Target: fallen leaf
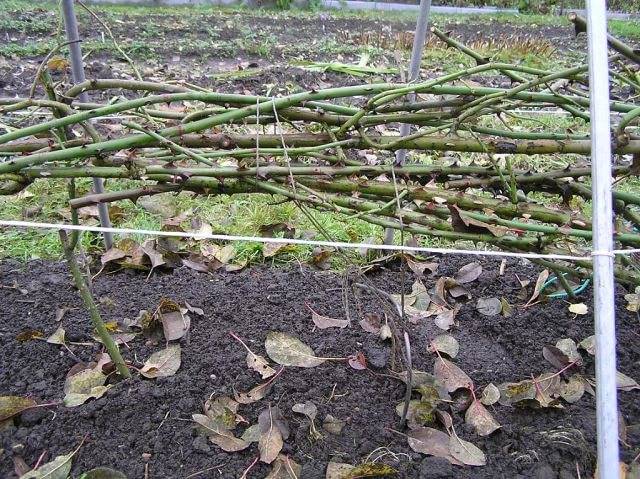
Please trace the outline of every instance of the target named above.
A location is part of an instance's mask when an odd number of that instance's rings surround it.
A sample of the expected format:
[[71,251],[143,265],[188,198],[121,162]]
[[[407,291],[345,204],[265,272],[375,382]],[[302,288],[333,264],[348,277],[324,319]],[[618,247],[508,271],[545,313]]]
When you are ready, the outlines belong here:
[[82,479],[127,479],[126,475],[120,472],[110,468],[104,467],[98,467],[84,473],[79,477]]
[[167,341],[179,340],[185,335],[190,328],[191,321],[189,315],[185,314],[180,310],[176,311],[168,312],[160,312],[159,315],[161,323],[162,323],[164,336]]
[[640,389],[640,385],[633,379],[626,375],[616,370],[616,381],[617,389],[628,392],[636,389]]
[[501,313],[503,317],[508,317],[512,316],[513,308],[509,303],[506,298],[502,297],[500,300],[501,304]]
[[335,327],[343,329],[349,325],[349,321],[345,319],[345,320],[336,319],[320,315],[316,312],[308,305],[306,306],[312,314],[312,320],[315,325],[320,329],[325,329]]
[[572,313],[578,315],[584,315],[588,314],[588,307],[583,303],[577,303],[575,304],[570,304],[568,310]]
[[15,396],[0,396],[0,422],[3,421],[28,409],[36,406],[36,401],[30,398]]
[[227,396],[221,396],[216,398],[211,398],[206,401],[204,407],[205,414],[214,421],[229,430],[234,429],[237,423],[240,419],[237,413],[240,404]]
[[429,352],[433,352],[438,351],[447,355],[451,358],[455,358],[459,351],[459,343],[453,336],[444,334],[446,335],[440,335],[435,338],[430,343],[428,347]]
[[252,352],[248,351],[246,359],[247,366],[257,372],[261,375],[262,379],[266,379],[271,377],[276,374],[276,371],[270,366],[265,358],[261,356],[257,355]]
[[65,343],[65,331],[62,327],[58,327],[54,333],[46,340],[47,343],[59,345],[64,345]]
[[58,322],[62,321],[63,318],[66,313],[72,309],[73,308],[65,307],[60,307],[56,309],[55,316],[55,321]]
[[179,344],[171,344],[166,349],[153,353],[140,370],[140,374],[148,378],[156,378],[172,376],[178,371],[181,363],[181,348]]
[[437,315],[433,321],[436,326],[445,331],[449,331],[455,323],[456,311],[455,307],[454,309],[446,309]]
[[591,335],[583,340],[578,344],[579,347],[585,350],[589,354],[593,356],[596,354],[596,339],[595,335]]
[[284,243],[264,243],[262,249],[262,253],[264,258],[270,258],[276,256],[280,251],[286,249],[291,245]]
[[453,392],[461,388],[466,388],[473,389],[473,383],[470,377],[455,364],[443,358],[439,358],[435,361],[434,368],[434,376],[441,381],[449,393]]
[[92,398],[101,398],[111,386],[104,386],[107,376],[103,374],[100,370],[94,369],[85,369],[69,377],[65,380],[64,389],[65,395],[63,402],[66,407],[74,407],[82,404]]
[[426,427],[422,427],[411,430],[407,433],[407,438],[410,448],[416,452],[433,456],[447,458],[451,457],[449,442],[449,436],[445,433],[437,429]]
[[325,479],[344,479],[349,477],[351,472],[355,468],[353,465],[344,463],[329,462],[327,466],[326,472]]
[[582,357],[578,351],[576,343],[570,338],[566,338],[560,340],[556,342],[555,346],[566,355],[570,362],[575,362],[578,366],[582,365]]
[[585,391],[585,381],[583,377],[577,374],[574,374],[569,378],[567,382],[563,382],[560,389],[560,396],[566,401],[570,403],[574,403],[581,399]]
[[260,454],[260,460],[268,464],[272,463],[278,456],[283,446],[283,439],[282,434],[276,422],[274,415],[274,408],[270,406],[261,412],[258,418],[258,422],[260,429],[260,437],[258,443],[258,447]]
[[249,443],[258,442],[260,437],[260,429],[258,424],[254,424],[246,429],[242,435],[241,439]]
[[235,400],[242,404],[250,404],[262,399],[269,393],[274,382],[284,368],[282,368],[266,382],[258,385],[253,388],[249,391],[245,393],[234,393]]
[[309,367],[314,367],[323,363],[324,359],[316,357],[312,349],[298,339],[285,333],[272,331],[267,334],[265,344],[265,348],[268,356],[277,363],[286,366]]
[[487,406],[495,404],[500,398],[500,391],[493,383],[489,383],[484,389],[480,401],[481,403]]
[[491,414],[480,401],[474,400],[466,411],[465,414],[465,422],[473,426],[479,436],[487,436],[489,435],[501,427]]
[[[434,415],[435,405],[427,401],[419,400],[410,400],[407,410],[407,415],[406,417],[409,428],[415,429],[434,423]],[[401,418],[403,414],[405,405],[404,401],[396,405],[396,414]]]
[[388,339],[391,339],[393,335],[390,326],[387,324],[383,324],[380,329],[379,336],[382,341],[384,341]]
[[345,425],[345,422],[329,414],[328,413],[323,421],[322,428],[326,431],[334,435],[340,435]]
[[305,415],[311,420],[315,420],[317,413],[317,408],[315,404],[310,401],[306,401],[308,402],[294,404],[292,407],[293,412]]
[[640,312],[640,286],[636,286],[635,293],[627,294],[624,296],[627,301],[628,305],[627,303],[626,310],[633,312]]
[[425,271],[428,270],[434,274],[438,267],[438,263],[432,262],[423,262],[415,261],[408,256],[405,256],[406,261],[408,266],[413,272],[416,276],[421,277],[423,276]]
[[561,350],[555,346],[549,346],[543,346],[543,357],[551,364],[559,370],[561,370],[568,366],[572,363],[571,359]]
[[454,276],[455,281],[460,284],[464,284],[472,282],[478,279],[481,274],[483,270],[481,265],[476,262],[472,262],[462,267]]
[[476,306],[478,312],[486,316],[494,316],[498,314],[502,311],[502,305],[501,301],[497,298],[491,297],[493,298],[482,298],[478,299]]
[[112,247],[101,255],[101,264],[104,266],[109,263],[126,257],[128,253],[116,247]]
[[162,254],[155,249],[155,239],[149,239],[144,242],[141,246],[141,248],[150,261],[152,266],[149,275],[153,272],[154,269],[165,264],[165,261]]
[[20,479],[67,479],[71,473],[73,453],[70,454],[57,456],[53,461],[43,464],[35,470],[30,471],[21,477]]
[[367,368],[366,359],[362,351],[348,357],[348,363],[351,368],[357,370],[364,370]]
[[273,461],[272,469],[265,479],[301,479],[302,467],[286,455],[279,454],[274,462]]
[[250,444],[242,439],[235,437],[232,432],[227,429],[223,425],[207,416],[202,414],[193,414],[192,417],[193,421],[199,426],[200,431],[207,435],[210,441],[222,449],[227,452],[236,452],[246,449]]
[[452,456],[457,460],[466,465],[475,466],[482,466],[486,465],[486,459],[485,455],[478,447],[467,441],[461,439],[455,434],[449,438],[449,449]]
[[375,313],[367,313],[359,323],[363,330],[372,334],[379,335],[383,322],[383,318],[379,315]]
[[533,293],[531,297],[525,306],[528,306],[534,302],[539,296],[542,290],[543,286],[549,277],[550,273],[546,268],[539,275],[536,282]]

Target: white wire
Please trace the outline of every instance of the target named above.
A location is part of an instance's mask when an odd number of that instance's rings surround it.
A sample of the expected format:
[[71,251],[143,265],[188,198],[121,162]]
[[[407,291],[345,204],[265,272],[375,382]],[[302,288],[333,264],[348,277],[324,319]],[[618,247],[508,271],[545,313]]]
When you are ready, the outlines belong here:
[[[577,256],[553,254],[521,253],[486,250],[473,250],[395,245],[361,243],[339,242],[286,238],[261,237],[189,232],[163,231],[138,229],[77,225],[53,223],[43,223],[26,221],[0,220],[0,226],[79,231],[85,231],[121,234],[138,234],[142,235],[189,238],[201,240],[206,239],[230,241],[242,241],[264,243],[291,244],[340,248],[381,250],[410,252],[414,253],[451,254],[478,256],[505,257],[535,259],[549,259],[573,261],[592,261],[592,255]],[[630,249],[626,250],[613,250],[613,254],[621,255],[639,253],[640,249]]]

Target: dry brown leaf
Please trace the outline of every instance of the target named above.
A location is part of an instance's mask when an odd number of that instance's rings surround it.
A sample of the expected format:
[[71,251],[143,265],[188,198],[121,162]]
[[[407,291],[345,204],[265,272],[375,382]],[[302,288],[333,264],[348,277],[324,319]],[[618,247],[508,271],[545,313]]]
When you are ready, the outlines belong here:
[[277,363],[285,366],[310,367],[314,367],[323,363],[324,359],[316,357],[312,349],[298,339],[283,332],[276,332],[272,331],[267,334],[265,344],[265,348],[269,357]]
[[439,358],[435,361],[434,368],[434,376],[441,381],[449,393],[453,392],[461,388],[473,389],[473,383],[470,377],[455,364],[443,358]]
[[140,374],[148,378],[156,378],[172,376],[178,371],[181,363],[181,348],[179,344],[171,344],[165,349],[152,354],[140,370]]
[[474,400],[465,413],[465,422],[473,426],[480,437],[489,435],[501,427],[488,410],[484,407],[480,401]]
[[312,314],[312,320],[316,327],[320,329],[326,329],[334,327],[341,328],[341,329],[346,327],[349,325],[349,321],[347,320],[336,319],[320,315],[315,311],[308,305],[306,305],[309,310]]

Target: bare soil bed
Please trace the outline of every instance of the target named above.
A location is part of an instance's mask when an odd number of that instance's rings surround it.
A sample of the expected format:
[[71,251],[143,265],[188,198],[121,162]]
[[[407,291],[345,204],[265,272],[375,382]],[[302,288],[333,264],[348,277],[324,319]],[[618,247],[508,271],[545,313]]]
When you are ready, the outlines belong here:
[[[284,331],[309,345],[319,357],[344,357],[361,351],[367,359],[368,369],[355,371],[344,361],[330,361],[313,368],[286,367],[265,399],[241,407],[239,412],[251,425],[267,404],[278,405],[292,429],[282,451],[302,466],[302,479],[324,478],[329,461],[355,464],[376,459],[393,467],[401,478],[589,478],[595,468],[595,398],[588,394],[572,405],[562,401],[562,408],[522,409],[497,404],[487,407],[502,427],[487,437],[479,437],[464,420],[459,397],[438,407],[451,413],[457,434],[487,453],[486,467],[454,467],[446,459],[424,456],[408,448],[406,438],[396,433],[398,418],[394,409],[404,396],[404,383],[388,377],[389,345],[357,324],[365,313],[383,313],[382,304],[372,295],[362,294],[357,309],[351,297],[352,323],[344,329],[314,329],[308,306],[324,316],[345,319],[342,297],[344,275],[305,268],[252,267],[236,273],[202,274],[182,267],[171,274],[154,274],[146,281],[146,273],[127,271],[97,276],[93,290],[107,322],[136,317],[140,309],[154,310],[163,296],[203,309],[204,316],[194,316],[189,334],[182,340],[182,365],[174,376],[150,381],[134,373],[134,379],[113,384],[103,397],[73,408],[61,406],[26,410],[0,433],[0,477],[15,478],[13,456],[21,456],[32,467],[44,452],[44,462],[71,451],[87,438],[73,460],[73,478],[92,467],[109,466],[133,478],[240,477],[258,453],[255,444],[241,452],[226,453],[196,433],[191,418],[210,396],[234,395],[234,390],[246,391],[263,381],[245,365],[246,350],[228,334],[232,331],[244,340],[256,354],[265,355],[264,340],[269,331]],[[565,300],[552,300],[525,308],[519,279],[535,282],[539,270],[519,261],[508,261],[504,275],[499,275],[500,262],[485,261],[482,274],[470,287],[474,299],[462,304],[451,333],[461,345],[455,363],[470,376],[479,392],[489,383],[514,382],[557,370],[543,359],[542,347],[568,337],[578,342],[594,333],[589,289],[581,299],[590,307],[587,315],[577,316],[569,312]],[[61,321],[70,342],[92,342],[92,346],[69,345],[80,361],[90,361],[101,348],[91,339],[92,327],[69,278],[65,264],[50,262],[19,263],[6,260],[0,264],[0,283],[3,287],[0,314],[0,395],[30,396],[42,403],[62,400],[65,377],[77,361],[61,347],[38,340],[20,342],[15,337],[28,330],[41,330],[47,337],[60,325],[55,319],[57,308],[70,308]],[[618,291],[618,370],[637,380],[640,376],[640,348],[638,344],[638,316],[625,309],[624,291]],[[640,441],[638,391],[620,392],[620,409],[626,427],[621,459],[629,463],[638,452]],[[410,325],[415,369],[431,372],[438,357],[427,351],[429,341],[442,332],[430,317]],[[318,406],[318,426],[328,413],[346,423],[340,435],[323,432],[323,439],[310,441],[308,421],[291,410],[292,405],[312,401]],[[392,263],[367,275],[374,286],[393,294],[401,292],[399,266]],[[505,297],[514,307],[511,317],[484,316],[475,309],[478,297]],[[138,366],[155,351],[165,347],[138,337],[122,348],[125,358]],[[428,290],[440,276],[452,276],[471,259],[440,257],[438,272],[423,279]],[[594,359],[582,350],[582,374],[593,378]],[[266,477],[271,467],[258,462],[246,477]],[[409,270],[405,282],[409,289],[415,278]]]

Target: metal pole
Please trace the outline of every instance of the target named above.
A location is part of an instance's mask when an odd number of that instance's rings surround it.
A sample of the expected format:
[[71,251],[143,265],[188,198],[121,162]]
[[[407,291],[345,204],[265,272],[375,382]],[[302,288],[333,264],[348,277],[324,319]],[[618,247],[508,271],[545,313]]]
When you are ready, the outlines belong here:
[[[74,9],[73,0],[63,0],[62,3],[66,33],[70,51],[73,83],[77,84],[85,81],[85,77],[82,54],[80,44],[77,21]],[[107,228],[111,227],[107,204],[102,203],[98,205],[99,218],[101,226]],[[93,178],[93,184],[94,192],[98,194],[105,192],[102,178]],[[112,233],[104,232],[104,240],[106,249],[110,249],[113,245],[113,237]],[[82,92],[79,96],[80,101],[85,103],[88,102],[88,96],[86,92]]]
[[[415,31],[413,42],[412,52],[407,81],[412,82],[418,79],[420,70],[421,63],[429,20],[429,16],[431,5],[431,0],[421,0],[420,5],[420,9]],[[397,151],[396,156],[396,164],[403,165],[406,158],[406,150],[402,149]],[[407,136],[410,132],[410,124],[401,124],[400,131],[400,136]],[[409,100],[412,101],[415,95],[409,95]]]
[[[414,35],[411,57],[407,81],[412,82],[418,79],[429,20],[429,16],[431,5],[431,0],[420,0],[420,8]],[[396,151],[395,160],[395,165],[403,165],[406,159],[406,149]],[[384,244],[393,244],[395,230],[391,228],[385,228]],[[403,137],[409,135],[412,126],[404,123],[400,125],[400,136]],[[415,99],[415,95],[412,94],[407,96],[408,101]]]
[[615,300],[614,296],[613,249],[611,149],[607,31],[607,15],[604,0],[587,0],[589,71],[591,127],[591,139],[593,223],[594,312],[596,339],[596,392],[598,472],[599,479],[619,478],[618,424],[616,374]]

